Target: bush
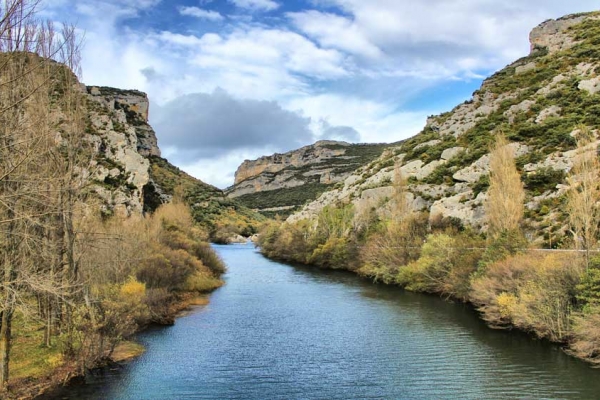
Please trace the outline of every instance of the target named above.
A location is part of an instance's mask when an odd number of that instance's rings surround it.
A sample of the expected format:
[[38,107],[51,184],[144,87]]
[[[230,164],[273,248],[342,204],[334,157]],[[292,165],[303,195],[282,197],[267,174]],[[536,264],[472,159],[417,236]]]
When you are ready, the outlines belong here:
[[596,365],[600,364],[600,305],[586,308],[585,312],[577,313],[573,319],[573,328],[572,339],[569,345],[569,349],[572,354]]
[[187,278],[183,286],[183,290],[190,292],[206,292],[211,291],[220,287],[223,285],[223,281],[215,277],[211,274],[196,272]]
[[575,289],[580,279],[581,267],[574,263],[571,255],[539,254],[530,253],[512,256],[504,260],[490,264],[483,275],[473,280],[471,299],[477,306],[486,321],[495,326],[514,326],[524,330],[532,331],[539,337],[543,337],[555,341],[564,341],[570,333],[571,317],[575,300]]
[[137,279],[145,284],[150,288],[168,288],[171,283],[172,267],[168,259],[162,253],[155,253],[143,260],[137,271]]
[[395,281],[409,290],[442,294],[449,297],[453,297],[465,301],[469,298],[471,276],[476,270],[482,253],[483,239],[465,232],[452,235],[446,234],[438,234],[430,235],[424,245],[419,259],[400,269]]
[[549,190],[553,190],[559,184],[564,182],[565,178],[565,172],[561,170],[556,170],[552,168],[540,168],[533,173],[524,176],[523,181],[527,189],[531,191],[533,196],[538,196]]
[[377,232],[368,237],[361,253],[362,266],[358,270],[359,274],[387,283],[394,283],[400,268],[419,258],[423,241],[427,231],[427,216],[423,214],[409,216],[400,221],[391,221],[381,232]]
[[202,261],[203,264],[211,270],[214,274],[218,275],[222,274],[226,272],[226,267],[223,261],[209,244],[205,242],[196,242],[192,249],[193,254]]
[[528,242],[522,233],[518,231],[505,231],[500,233],[497,237],[489,239],[488,245],[482,256],[479,267],[479,272],[483,272],[488,264],[501,260],[518,253],[528,246]]
[[357,257],[356,245],[347,239],[346,238],[330,237],[322,244],[318,245],[308,259],[308,263],[323,267],[335,269],[354,269],[353,265],[356,263]]
[[310,231],[309,222],[304,220],[294,223],[282,223],[275,221],[264,226],[259,237],[259,245],[263,253],[268,257],[288,261],[292,261],[306,264],[315,247],[308,243],[310,236]]

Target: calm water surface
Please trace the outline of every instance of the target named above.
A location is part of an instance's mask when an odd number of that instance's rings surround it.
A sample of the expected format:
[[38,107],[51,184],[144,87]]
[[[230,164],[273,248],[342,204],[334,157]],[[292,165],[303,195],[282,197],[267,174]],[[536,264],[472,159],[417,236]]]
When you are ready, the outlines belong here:
[[175,326],[151,330],[138,336],[148,350],[141,358],[121,368],[99,371],[87,379],[87,383],[72,386],[54,398],[75,399],[254,399],[434,399],[571,398],[600,399],[600,371],[567,356],[558,348],[520,334],[492,330],[486,327],[468,307],[443,301],[435,297],[403,292],[396,288],[370,284],[348,273],[293,267],[264,259],[251,245],[214,246],[228,266],[227,284],[212,295],[210,304],[178,319]]

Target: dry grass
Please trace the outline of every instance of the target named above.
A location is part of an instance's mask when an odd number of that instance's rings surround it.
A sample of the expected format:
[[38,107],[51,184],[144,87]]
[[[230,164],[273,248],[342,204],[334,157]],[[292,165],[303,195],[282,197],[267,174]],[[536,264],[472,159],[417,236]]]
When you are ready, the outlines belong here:
[[43,345],[43,331],[42,327],[38,325],[26,324],[20,322],[20,315],[14,323],[16,329],[12,344],[10,364],[9,366],[10,370],[11,380],[18,380],[24,378],[37,378],[48,375],[56,368],[62,365],[63,359],[57,347],[49,348]]
[[130,341],[123,341],[117,345],[111,355],[111,360],[115,362],[121,362],[130,360],[138,357],[143,354],[146,350],[143,345]]

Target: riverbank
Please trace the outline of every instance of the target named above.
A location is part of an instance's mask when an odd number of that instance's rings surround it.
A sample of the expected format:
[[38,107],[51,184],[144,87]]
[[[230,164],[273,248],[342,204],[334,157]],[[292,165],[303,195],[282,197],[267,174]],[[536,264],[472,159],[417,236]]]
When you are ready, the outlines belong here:
[[352,231],[352,210],[341,209],[325,210],[316,228],[305,221],[293,223],[273,223],[265,227],[261,233],[259,243],[262,253],[272,259],[334,269],[344,269],[377,282],[398,286],[411,291],[435,294],[443,297],[473,304],[479,312],[479,316],[490,326],[496,328],[518,329],[543,339],[565,346],[569,354],[595,365],[600,364],[600,330],[597,323],[600,318],[600,258],[590,260],[587,270],[583,256],[577,257],[577,252],[530,249],[526,240],[518,231],[490,239],[463,227],[452,226],[452,220],[430,225],[426,215],[415,215],[401,221],[382,225],[370,231]]
[[374,284],[347,272],[281,264],[265,258],[251,245],[214,246],[228,266],[227,285],[212,294],[210,306],[185,315],[173,327],[147,330],[138,337],[148,350],[140,359],[121,368],[98,371],[85,382],[69,386],[59,394],[62,400],[190,399],[194,398],[262,400],[266,397],[277,399],[316,399],[349,400],[369,398],[401,398],[422,399],[445,398],[477,399],[498,398],[595,398],[600,388],[597,372],[546,341],[532,340],[525,335],[489,329],[477,317],[469,306],[395,288],[390,285]]
[[[86,368],[82,371],[81,364],[73,360],[65,360],[55,348],[46,348],[40,345],[42,338],[41,329],[19,332],[14,347],[16,359],[21,360],[13,366],[14,372],[14,378],[9,381],[9,392],[1,394],[8,400],[27,400],[51,393],[55,390],[70,384],[74,380],[81,379],[91,370],[113,364],[121,364],[129,362],[144,354],[146,349],[143,345],[131,340],[124,340],[117,344],[112,351],[108,351],[93,364],[91,368]],[[152,326],[169,326],[174,324],[176,319],[196,307],[209,305],[209,293],[181,293],[177,300],[168,305],[168,312],[160,320],[141,327],[134,334],[140,333]]]

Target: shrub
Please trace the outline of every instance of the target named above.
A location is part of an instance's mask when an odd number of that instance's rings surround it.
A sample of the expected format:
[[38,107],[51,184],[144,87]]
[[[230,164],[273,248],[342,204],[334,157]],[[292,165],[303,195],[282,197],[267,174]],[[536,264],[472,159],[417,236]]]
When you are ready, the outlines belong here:
[[190,292],[206,292],[211,291],[220,287],[223,285],[223,281],[211,275],[213,274],[196,272],[187,278],[183,286],[183,290]]
[[322,244],[318,245],[308,259],[308,263],[323,267],[337,269],[354,269],[357,257],[356,245],[347,239],[338,237],[330,237]]
[[600,305],[587,308],[584,312],[576,314],[573,319],[573,326],[572,339],[569,345],[569,350],[572,354],[596,365],[600,364]]
[[581,268],[577,263],[573,263],[571,255],[535,254],[531,253],[516,255],[489,265],[484,274],[473,280],[471,299],[477,306],[486,321],[495,326],[513,326],[534,332],[537,336],[547,338],[554,341],[564,341],[570,333],[571,316],[575,299],[575,288],[580,278]]
[[218,275],[222,274],[226,272],[226,267],[223,261],[209,244],[205,242],[196,242],[192,249],[193,254],[202,261],[203,264],[210,269],[213,273]]
[[310,230],[308,221],[301,221],[294,223],[281,223],[277,221],[263,225],[259,239],[259,245],[262,251],[267,257],[296,262],[306,263],[310,254],[312,254],[314,247],[308,244]]
[[531,191],[534,196],[538,196],[549,190],[553,190],[556,186],[565,180],[565,173],[561,170],[557,170],[547,167],[549,168],[541,168],[535,171],[535,173],[529,174],[524,176],[523,181],[527,189]]
[[127,299],[144,298],[146,290],[146,285],[136,280],[135,277],[130,277],[128,281],[121,286],[120,291],[121,296]]
[[358,269],[359,274],[388,283],[394,283],[399,268],[419,258],[422,244],[427,231],[427,216],[422,214],[408,216],[399,221],[391,221],[381,232],[377,232],[368,237],[361,252],[361,258],[363,265]]
[[482,253],[483,239],[466,232],[451,235],[442,233],[430,235],[424,245],[419,259],[400,269],[396,279],[397,283],[404,286],[409,290],[443,294],[444,295],[465,301],[469,298],[470,286],[470,277],[475,272]]

